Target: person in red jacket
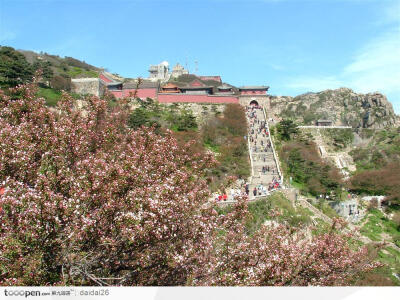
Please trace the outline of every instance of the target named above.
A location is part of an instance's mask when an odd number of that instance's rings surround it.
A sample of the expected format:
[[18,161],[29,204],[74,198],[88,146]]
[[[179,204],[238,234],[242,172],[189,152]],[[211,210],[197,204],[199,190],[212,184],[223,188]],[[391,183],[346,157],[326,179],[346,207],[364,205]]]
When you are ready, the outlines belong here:
[[228,197],[227,194],[223,194],[223,200],[226,201]]

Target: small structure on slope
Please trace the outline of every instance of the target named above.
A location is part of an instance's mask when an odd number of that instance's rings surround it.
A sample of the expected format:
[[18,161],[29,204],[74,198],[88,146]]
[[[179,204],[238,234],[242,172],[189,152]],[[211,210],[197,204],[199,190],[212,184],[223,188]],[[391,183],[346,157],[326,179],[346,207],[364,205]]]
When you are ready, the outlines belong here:
[[316,122],[316,126],[332,126],[333,124],[334,123],[330,120],[317,120]]

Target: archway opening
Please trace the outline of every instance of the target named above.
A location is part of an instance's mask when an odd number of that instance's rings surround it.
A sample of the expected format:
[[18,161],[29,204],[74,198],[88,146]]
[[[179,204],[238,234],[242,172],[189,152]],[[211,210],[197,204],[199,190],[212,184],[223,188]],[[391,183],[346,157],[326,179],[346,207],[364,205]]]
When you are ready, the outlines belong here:
[[249,106],[257,106],[258,108],[259,104],[256,100],[252,100],[249,104],[251,105]]

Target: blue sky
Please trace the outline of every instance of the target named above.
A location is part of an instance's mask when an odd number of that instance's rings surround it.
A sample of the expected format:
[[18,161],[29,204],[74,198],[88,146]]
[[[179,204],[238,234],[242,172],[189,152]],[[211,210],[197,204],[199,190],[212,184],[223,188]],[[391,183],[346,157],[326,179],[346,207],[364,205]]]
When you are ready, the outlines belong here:
[[198,75],[221,75],[224,81],[236,85],[249,85],[262,84],[270,86],[270,93],[276,95],[295,95],[311,91],[317,91],[345,86],[360,92],[381,91],[393,104],[396,112],[400,114],[400,0],[235,0],[111,0],[0,0],[0,45],[8,45],[15,48],[46,52],[63,56],[72,56],[126,77],[147,76],[148,66],[166,60],[173,66],[176,62],[187,63],[191,72],[195,71],[194,61],[198,61]]

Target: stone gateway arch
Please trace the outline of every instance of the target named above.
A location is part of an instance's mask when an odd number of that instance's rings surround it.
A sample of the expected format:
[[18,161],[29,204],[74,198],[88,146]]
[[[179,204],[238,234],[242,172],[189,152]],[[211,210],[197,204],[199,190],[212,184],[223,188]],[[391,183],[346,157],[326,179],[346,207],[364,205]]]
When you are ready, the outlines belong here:
[[270,107],[269,103],[269,97],[267,94],[267,92],[269,88],[268,86],[244,86],[239,88],[239,103],[243,106],[248,106],[251,104],[256,104],[260,106],[264,107],[268,109]]

